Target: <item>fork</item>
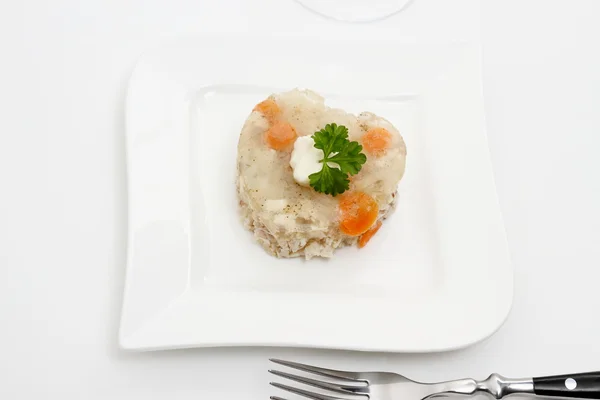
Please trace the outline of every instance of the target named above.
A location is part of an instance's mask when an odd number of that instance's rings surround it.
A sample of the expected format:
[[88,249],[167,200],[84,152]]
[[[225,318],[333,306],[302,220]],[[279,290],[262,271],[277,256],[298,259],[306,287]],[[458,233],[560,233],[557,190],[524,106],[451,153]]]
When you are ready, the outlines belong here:
[[[414,381],[396,373],[386,372],[353,372],[330,369],[277,359],[270,359],[270,361],[294,370],[306,372],[322,379],[318,379],[273,369],[269,370],[271,374],[310,387],[306,388],[275,382],[269,383],[274,387],[314,400],[359,400],[363,399],[380,400],[421,400],[436,397],[446,397],[452,395],[473,395],[481,393],[490,395],[497,400],[513,394],[576,398],[600,399],[600,372],[595,372],[522,379],[510,379],[495,373],[484,380],[464,379],[435,383],[423,383]],[[278,396],[271,396],[270,400],[286,400]],[[319,389],[318,391],[308,389],[311,387]]]

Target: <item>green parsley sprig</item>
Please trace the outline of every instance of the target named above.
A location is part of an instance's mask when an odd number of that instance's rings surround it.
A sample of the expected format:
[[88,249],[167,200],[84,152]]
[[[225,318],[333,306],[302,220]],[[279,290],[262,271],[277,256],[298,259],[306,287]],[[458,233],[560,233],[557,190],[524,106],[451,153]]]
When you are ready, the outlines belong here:
[[[362,152],[362,147],[357,141],[349,141],[348,136],[348,129],[344,126],[333,123],[327,125],[321,130],[312,135],[314,143],[314,147],[322,150],[324,154],[324,158],[320,161],[323,165],[322,170],[309,176],[310,184],[317,192],[328,194],[335,196],[344,192],[349,188],[349,182],[348,175],[354,175],[360,171],[367,158]],[[335,163],[339,168],[330,166],[328,163]]]

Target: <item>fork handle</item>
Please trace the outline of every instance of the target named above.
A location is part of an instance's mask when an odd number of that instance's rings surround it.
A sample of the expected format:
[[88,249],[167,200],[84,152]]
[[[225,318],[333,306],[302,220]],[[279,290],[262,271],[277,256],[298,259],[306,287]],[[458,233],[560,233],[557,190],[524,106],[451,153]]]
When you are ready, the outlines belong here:
[[600,399],[600,372],[582,373],[535,378],[517,379],[507,378],[495,373],[484,380],[478,381],[471,379],[463,379],[430,385],[432,396],[456,394],[461,395],[473,395],[477,393],[486,393],[496,399],[502,399],[511,395],[534,395],[552,397],[594,399]]
[[533,387],[535,395],[574,398],[600,399],[600,372],[595,372],[572,374],[533,378]]

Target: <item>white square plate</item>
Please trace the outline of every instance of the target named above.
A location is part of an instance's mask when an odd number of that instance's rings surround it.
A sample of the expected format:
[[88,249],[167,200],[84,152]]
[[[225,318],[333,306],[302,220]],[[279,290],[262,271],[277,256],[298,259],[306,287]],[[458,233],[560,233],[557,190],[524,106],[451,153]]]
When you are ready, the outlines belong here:
[[[492,334],[506,318],[512,302],[513,278],[492,172],[485,130],[479,48],[468,44],[420,45],[392,42],[332,42],[285,38],[232,38],[222,37],[183,40],[143,55],[131,78],[127,101],[127,127],[129,210],[128,260],[125,292],[119,342],[124,349],[144,350],[210,346],[258,345],[321,347],[363,350],[421,352],[453,349],[469,345]],[[407,170],[400,186],[398,209],[365,249],[340,249],[332,260],[273,259],[260,248],[239,222],[234,180],[237,139],[243,122],[254,105],[271,93],[296,87],[312,88],[325,96],[329,104],[355,112],[369,110],[388,118],[402,132],[408,147]]]

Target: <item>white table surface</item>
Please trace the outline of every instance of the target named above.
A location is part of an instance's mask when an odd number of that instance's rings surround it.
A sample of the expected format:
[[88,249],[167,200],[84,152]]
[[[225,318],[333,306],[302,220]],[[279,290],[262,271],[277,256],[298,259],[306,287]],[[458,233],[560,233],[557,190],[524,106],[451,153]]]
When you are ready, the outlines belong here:
[[[600,369],[600,23],[600,0],[484,0],[417,0],[402,13],[374,24],[344,24],[314,15],[291,0],[144,0],[25,0],[0,3],[0,381],[0,399],[265,399],[272,392],[268,385],[267,356],[284,357],[349,368],[397,370],[417,379],[432,380],[472,376],[480,379],[494,370],[513,377]],[[419,40],[445,38],[482,40],[484,48],[484,82],[489,138],[500,203],[504,216],[516,277],[514,308],[507,322],[492,338],[466,350],[428,355],[377,354],[289,349],[242,348],[191,350],[137,354],[120,352],[116,343],[124,276],[126,212],[123,107],[126,80],[138,55],[145,50],[174,37],[204,32],[266,32],[335,37],[409,37]]]

